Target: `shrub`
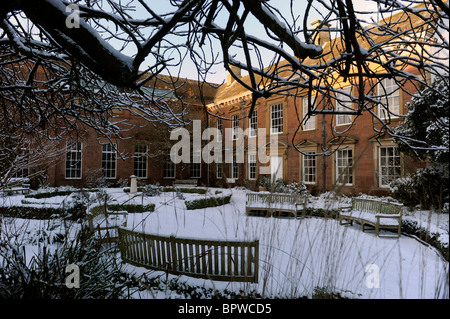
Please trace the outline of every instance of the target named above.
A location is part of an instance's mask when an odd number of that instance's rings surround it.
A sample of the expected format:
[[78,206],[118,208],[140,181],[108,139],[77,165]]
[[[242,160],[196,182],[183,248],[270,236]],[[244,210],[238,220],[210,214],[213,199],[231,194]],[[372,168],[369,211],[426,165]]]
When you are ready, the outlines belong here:
[[289,184],[285,184],[283,180],[283,179],[280,178],[276,180],[272,183],[271,179],[268,176],[265,175],[261,176],[261,177],[259,181],[260,186],[265,187],[266,190],[269,191],[276,193],[301,194],[299,195],[305,194],[307,193],[307,189],[305,185],[303,183],[299,182],[300,183],[294,182]]
[[29,219],[50,219],[63,217],[70,220],[77,220],[81,218],[84,218],[86,211],[85,207],[77,205],[69,208],[65,209],[50,207],[38,207],[16,206],[0,206],[0,215],[7,217],[11,217]]
[[448,171],[443,167],[433,166],[431,167],[423,168],[408,177],[398,179],[392,182],[390,186],[393,197],[401,202],[405,205],[411,207],[419,205],[424,209],[437,209],[442,208],[443,212],[448,213],[448,205],[443,204],[449,202],[449,193],[448,184],[449,180]]
[[149,212],[153,212],[155,208],[155,204],[142,205],[136,204],[112,204],[114,205],[109,205],[107,206],[109,210],[114,211],[126,210],[128,213],[138,213]]
[[46,192],[33,194],[29,194],[25,195],[25,198],[33,198],[38,199],[49,198],[57,196],[68,196],[72,194],[74,192],[72,191],[55,191],[51,192]]
[[201,209],[201,208],[214,207],[224,205],[229,203],[232,195],[227,195],[229,196],[219,197],[213,197],[198,199],[190,201],[185,201],[186,207],[188,210]]
[[[0,266],[0,299],[8,298],[21,299],[104,299],[127,297],[128,288],[135,285],[128,274],[122,268],[122,264],[114,255],[109,253],[96,242],[85,230],[78,232],[76,239],[67,241],[55,249],[51,249],[47,246],[39,246],[38,252],[27,262],[24,246],[13,244],[6,241],[0,243],[0,254],[2,258]],[[80,272],[79,288],[70,289],[65,285],[66,279],[66,267],[71,264],[78,265]]]
[[187,193],[206,194],[207,192],[207,190],[202,188],[187,188],[169,187],[165,187],[161,190],[164,192],[176,192]]

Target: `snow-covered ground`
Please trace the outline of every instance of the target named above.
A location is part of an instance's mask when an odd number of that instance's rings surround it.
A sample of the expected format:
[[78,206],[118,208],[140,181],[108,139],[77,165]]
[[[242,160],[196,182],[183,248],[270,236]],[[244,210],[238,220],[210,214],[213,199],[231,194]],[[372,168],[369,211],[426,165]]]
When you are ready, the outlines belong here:
[[[240,240],[260,240],[259,283],[230,283],[198,279],[182,276],[178,280],[189,285],[231,291],[255,291],[263,296],[287,298],[309,296],[317,288],[339,293],[343,296],[353,298],[449,298],[448,264],[434,248],[419,243],[416,239],[406,236],[397,239],[376,237],[374,232],[361,232],[359,225],[341,227],[337,220],[321,218],[266,218],[245,215],[245,189],[209,189],[207,195],[183,193],[185,200],[214,196],[232,193],[231,204],[207,209],[186,210],[183,199],[178,198],[174,192],[162,193],[158,196],[131,196],[120,189],[107,189],[110,199],[117,203],[155,204],[155,211],[151,213],[136,213],[128,215],[127,227],[148,233],[188,238]],[[448,243],[449,229],[449,216],[422,211],[405,212],[404,218],[416,222],[423,228],[441,234],[440,241]],[[349,204],[349,198],[334,199],[327,194],[309,199],[308,207],[328,209]],[[50,221],[32,221],[18,220],[15,224],[25,223],[27,230],[21,232],[21,236],[33,236],[48,225]],[[176,293],[168,291],[143,291],[135,296],[142,298],[177,298]],[[55,197],[40,200],[28,199],[34,203],[25,205],[54,205],[68,199]],[[147,277],[159,276],[163,273],[129,265],[127,269],[139,275],[146,273]],[[24,195],[2,197],[3,205],[21,204]]]

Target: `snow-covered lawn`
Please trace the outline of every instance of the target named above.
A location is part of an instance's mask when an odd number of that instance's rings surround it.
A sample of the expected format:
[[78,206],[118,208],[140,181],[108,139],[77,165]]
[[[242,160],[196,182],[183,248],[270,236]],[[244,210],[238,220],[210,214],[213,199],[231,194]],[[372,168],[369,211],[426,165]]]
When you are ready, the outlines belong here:
[[[162,193],[158,196],[131,196],[120,189],[107,189],[110,199],[116,203],[155,204],[155,211],[151,213],[136,213],[128,215],[127,228],[155,234],[188,238],[242,240],[258,239],[260,244],[259,283],[233,283],[212,281],[181,276],[178,281],[191,285],[221,290],[255,292],[266,297],[292,298],[311,295],[315,289],[323,289],[352,298],[449,298],[448,264],[434,248],[423,245],[413,238],[404,235],[397,239],[376,237],[374,232],[361,232],[359,225],[349,226],[340,226],[337,220],[321,218],[270,218],[245,216],[245,189],[209,189],[207,195],[183,193],[184,199],[188,200],[208,196],[233,194],[230,204],[206,209],[186,210],[183,199],[178,198],[174,192]],[[448,215],[429,214],[424,211],[406,212],[404,218],[416,221],[425,229],[440,233],[442,242],[448,242]],[[321,196],[313,198],[308,203],[309,207],[328,209],[348,204],[348,198],[338,201]],[[176,292],[144,291],[135,295],[141,298],[177,298]],[[129,265],[126,269],[151,278],[163,273]],[[3,197],[3,205],[21,204],[22,195]],[[29,234],[36,233],[43,222],[34,221],[28,224],[34,229]],[[54,199],[45,199],[46,204],[61,202],[60,198]]]

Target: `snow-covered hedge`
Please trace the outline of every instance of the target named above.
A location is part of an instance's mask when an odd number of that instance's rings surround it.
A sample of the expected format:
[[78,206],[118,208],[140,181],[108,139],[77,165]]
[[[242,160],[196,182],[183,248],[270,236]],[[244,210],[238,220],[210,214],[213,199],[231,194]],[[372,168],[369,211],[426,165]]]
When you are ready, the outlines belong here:
[[214,207],[227,204],[230,202],[232,194],[227,196],[221,197],[214,197],[204,198],[193,200],[186,200],[185,203],[187,209],[190,210],[205,208],[210,207]]

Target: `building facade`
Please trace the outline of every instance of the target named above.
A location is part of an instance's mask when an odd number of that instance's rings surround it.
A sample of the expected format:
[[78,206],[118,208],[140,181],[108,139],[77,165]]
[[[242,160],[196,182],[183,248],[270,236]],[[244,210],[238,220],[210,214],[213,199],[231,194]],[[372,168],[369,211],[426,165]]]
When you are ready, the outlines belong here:
[[[369,80],[363,87],[367,95],[373,94],[390,106],[386,109],[375,103],[373,107],[358,114],[314,114],[307,116],[310,103],[307,91],[297,90],[258,99],[250,117],[252,93],[229,76],[226,82],[219,86],[209,85],[209,91],[200,98],[199,83],[190,80],[179,91],[191,109],[190,120],[200,121],[202,130],[213,127],[219,133],[221,161],[209,163],[196,158],[200,155],[192,150],[189,163],[174,163],[170,155],[170,149],[176,141],[170,141],[168,129],[161,126],[145,123],[137,116],[127,113],[115,114],[136,125],[121,139],[100,138],[92,129],[86,129],[81,140],[62,142],[67,151],[48,170],[48,183],[52,185],[88,186],[92,179],[103,179],[113,185],[126,184],[131,175],[136,175],[142,184],[157,183],[169,186],[179,179],[195,180],[198,185],[231,187],[240,185],[257,190],[261,178],[265,176],[273,180],[282,179],[284,183],[299,182],[305,184],[311,193],[334,191],[350,195],[362,193],[381,195],[389,193],[389,183],[399,177],[405,176],[424,165],[399,152],[392,136],[381,132],[386,124],[391,130],[401,123],[408,112],[407,104],[417,89],[414,81],[395,81],[390,77],[381,77],[378,83]],[[359,95],[353,79],[337,79],[334,83],[339,92],[332,98],[321,93],[312,92],[313,105],[318,109],[357,109],[357,101],[350,98]],[[324,33],[315,38],[323,44],[324,50],[331,41],[329,34]],[[424,73],[411,67],[400,66],[404,71],[422,78]],[[233,72],[244,82],[250,84],[250,76],[242,76],[236,67]],[[201,139],[202,147],[211,141]],[[262,161],[260,155],[262,148],[266,158]],[[246,133],[240,137],[236,135],[239,130]],[[243,156],[238,152],[239,146],[243,148]],[[194,131],[189,127],[191,138]],[[227,138],[230,144],[224,145]],[[311,60],[304,63],[315,63]]]

